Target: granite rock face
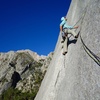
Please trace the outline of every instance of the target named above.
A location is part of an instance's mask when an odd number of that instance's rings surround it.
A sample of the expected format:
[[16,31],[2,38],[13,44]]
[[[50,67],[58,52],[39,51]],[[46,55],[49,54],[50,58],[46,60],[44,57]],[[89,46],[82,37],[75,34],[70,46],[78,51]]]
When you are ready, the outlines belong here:
[[[73,37],[72,37],[69,39],[70,43],[68,46],[68,52],[64,57],[62,54],[63,51],[61,47],[62,47],[61,40],[61,35],[59,35],[54,54],[53,58],[50,64],[46,74],[42,82],[42,84],[36,97],[35,100],[100,100],[100,66],[87,54],[83,48],[82,41],[81,43],[80,36],[75,44],[75,42],[73,42]],[[69,25],[74,25],[77,23],[78,26],[79,24],[79,28],[76,30],[77,34],[80,30],[80,33],[84,42],[87,46],[92,52],[100,57],[100,0],[72,0],[67,16]]]
[[32,51],[28,50],[21,50],[14,52],[15,51],[11,51],[6,53],[0,53],[0,94],[2,94],[2,92],[6,90],[10,87],[17,88],[23,92],[30,92],[34,89],[35,89],[39,90],[38,89],[46,71],[49,64],[52,58],[53,54],[54,53],[51,53],[47,56],[40,56],[36,53]]

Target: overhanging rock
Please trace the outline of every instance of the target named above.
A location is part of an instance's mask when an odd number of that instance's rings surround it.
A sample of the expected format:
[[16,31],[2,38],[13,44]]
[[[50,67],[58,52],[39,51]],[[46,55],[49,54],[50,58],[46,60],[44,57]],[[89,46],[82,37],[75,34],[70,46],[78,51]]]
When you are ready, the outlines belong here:
[[[57,44],[55,49],[54,56],[48,69],[46,74],[39,91],[35,99],[36,100],[100,100],[100,66],[87,54],[83,48],[82,41],[81,43],[80,36],[78,39],[76,43],[71,42],[68,47],[68,52],[64,57],[62,54],[61,36],[59,35]],[[74,25],[76,22],[78,26],[79,24],[79,29],[75,31],[78,33],[80,30],[80,33],[84,42],[90,50],[96,54],[96,55],[100,55],[100,0],[72,0],[68,14],[67,13],[68,22],[70,25]],[[81,17],[81,19],[78,23],[78,21]]]

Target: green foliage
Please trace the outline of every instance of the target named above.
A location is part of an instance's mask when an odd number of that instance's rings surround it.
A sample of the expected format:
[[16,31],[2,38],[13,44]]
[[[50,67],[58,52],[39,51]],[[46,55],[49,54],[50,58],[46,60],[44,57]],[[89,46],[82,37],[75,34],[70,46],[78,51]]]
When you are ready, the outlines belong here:
[[31,65],[29,69],[30,70],[31,70],[35,69],[36,71],[36,68],[40,69],[41,68],[43,64],[39,62],[36,62],[35,60],[34,64]]
[[32,92],[31,93],[27,92],[22,93],[21,91],[17,89],[10,88],[4,92],[0,97],[0,100],[34,100],[34,99],[36,95],[38,90],[32,90]]
[[37,65],[37,66],[41,67],[43,64],[39,62]]
[[34,84],[36,85],[37,83],[40,87],[40,85],[42,81],[44,76],[43,77],[42,73],[35,73],[34,79],[35,77],[34,81],[35,80]]

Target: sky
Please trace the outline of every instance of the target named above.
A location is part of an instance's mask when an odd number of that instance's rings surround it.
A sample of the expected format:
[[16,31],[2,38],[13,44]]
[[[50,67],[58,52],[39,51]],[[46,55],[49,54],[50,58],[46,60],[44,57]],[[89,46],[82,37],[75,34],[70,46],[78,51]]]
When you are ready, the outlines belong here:
[[66,15],[70,5],[71,0],[0,0],[0,52],[7,52],[12,51],[23,50],[28,49],[38,53],[40,55],[48,55],[49,53],[54,51],[58,39],[59,33],[59,25],[61,21],[61,17]]

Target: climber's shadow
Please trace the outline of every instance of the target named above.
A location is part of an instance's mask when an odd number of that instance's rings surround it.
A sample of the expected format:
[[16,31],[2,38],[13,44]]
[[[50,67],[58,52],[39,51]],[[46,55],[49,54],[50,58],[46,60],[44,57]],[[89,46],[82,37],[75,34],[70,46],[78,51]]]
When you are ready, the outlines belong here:
[[66,45],[69,45],[73,43],[74,44],[78,41],[75,39],[72,40],[68,39],[68,44]]
[[[73,43],[74,44],[76,44],[78,38],[76,39],[70,40],[68,37],[68,44],[66,45],[69,45]],[[78,36],[79,38],[80,31],[78,32]]]

